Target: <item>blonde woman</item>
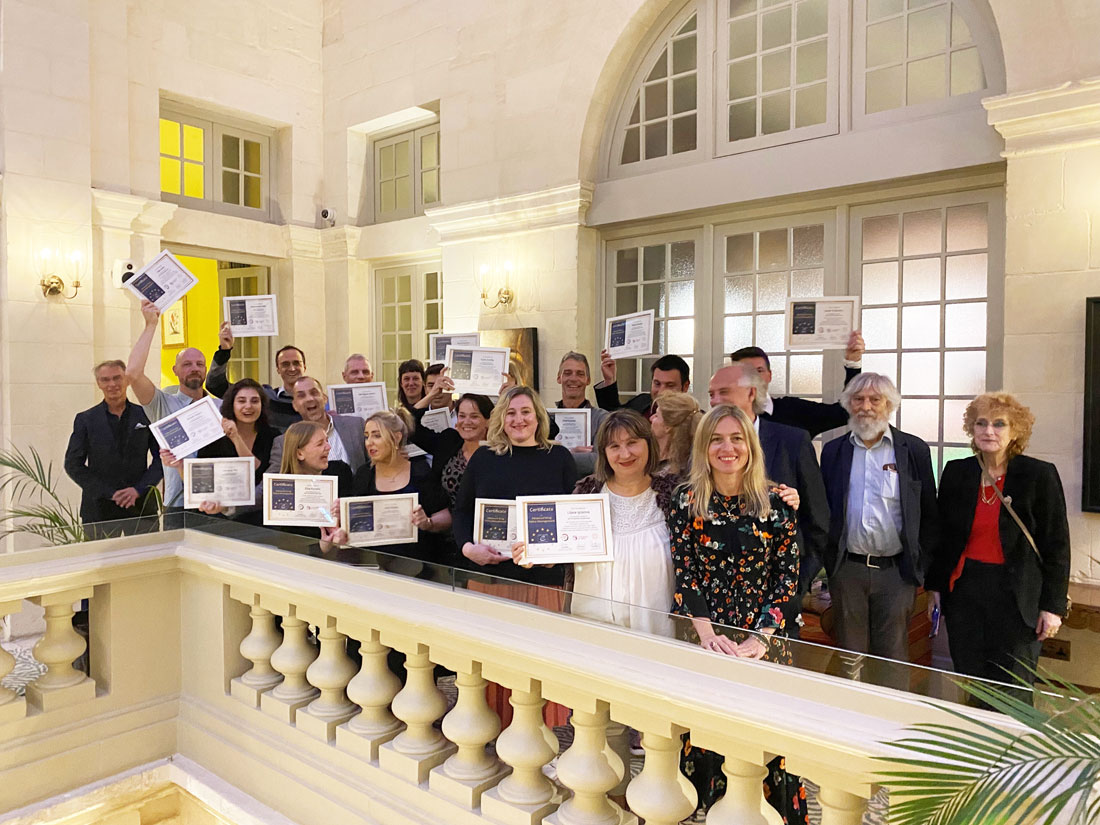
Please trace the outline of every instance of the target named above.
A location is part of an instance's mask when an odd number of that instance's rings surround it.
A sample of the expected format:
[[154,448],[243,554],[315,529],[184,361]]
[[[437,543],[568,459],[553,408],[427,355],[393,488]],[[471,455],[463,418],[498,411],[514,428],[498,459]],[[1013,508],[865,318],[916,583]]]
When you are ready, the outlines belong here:
[[[672,612],[691,618],[702,647],[715,653],[759,660],[769,652],[766,636],[784,633],[784,606],[796,596],[799,568],[796,519],[793,510],[781,500],[779,488],[767,481],[762,450],[752,422],[740,408],[723,403],[711,409],[700,423],[694,438],[689,480],[677,490],[668,520],[676,582]],[[789,824],[806,822],[805,797],[800,781],[783,770],[778,756],[770,765],[765,781],[767,798]],[[686,773],[696,786],[703,807],[709,807],[725,790],[720,755],[694,748],[688,743],[685,749]],[[712,623],[755,632],[739,643],[716,631]]]
[[702,416],[698,403],[694,397],[685,392],[665,391],[656,398],[654,404],[654,414],[650,422],[660,450],[661,470],[675,477],[686,478],[691,462],[692,445],[695,433]]

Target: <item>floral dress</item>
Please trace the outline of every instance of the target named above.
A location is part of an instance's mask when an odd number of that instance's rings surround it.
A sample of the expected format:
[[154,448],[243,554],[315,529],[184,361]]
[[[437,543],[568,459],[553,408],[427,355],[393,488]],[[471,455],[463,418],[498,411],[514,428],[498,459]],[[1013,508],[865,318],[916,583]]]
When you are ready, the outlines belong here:
[[[668,519],[676,581],[673,612],[686,617],[705,617],[718,624],[753,630],[773,630],[776,636],[784,635],[783,605],[796,597],[799,573],[799,552],[796,541],[797,525],[794,513],[780,500],[776,490],[770,491],[771,514],[763,520],[745,515],[740,498],[712,494],[707,520],[692,516],[693,495],[685,486],[677,491]],[[764,783],[764,796],[789,825],[807,825],[806,793],[799,777],[786,773],[782,756],[770,761]],[[724,794],[726,781],[721,769],[723,756],[691,746],[690,739],[685,739],[681,763],[682,770],[698,791],[701,804],[706,810]],[[790,653],[780,645],[772,643],[766,658],[772,661],[790,661]]]

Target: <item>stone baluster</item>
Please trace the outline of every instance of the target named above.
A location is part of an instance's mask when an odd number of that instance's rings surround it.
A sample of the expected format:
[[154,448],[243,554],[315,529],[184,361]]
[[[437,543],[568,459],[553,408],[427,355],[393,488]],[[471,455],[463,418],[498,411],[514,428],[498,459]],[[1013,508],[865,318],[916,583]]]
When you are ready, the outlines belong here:
[[320,691],[319,696],[297,714],[295,723],[298,728],[325,742],[334,740],[336,728],[354,715],[359,708],[347,698],[346,687],[356,673],[355,665],[347,655],[346,650],[347,637],[336,629],[336,618],[324,616],[316,623],[319,628],[320,653],[306,671],[307,680]]
[[574,729],[574,743],[559,758],[557,768],[558,779],[574,793],[561,804],[557,811],[545,819],[547,825],[618,825],[637,821],[636,817],[626,813],[608,799],[607,793],[620,783],[628,767],[608,745],[606,735],[609,718],[607,703],[598,702],[594,713],[574,708],[571,723]]
[[[16,692],[7,688],[0,687],[0,723],[8,722],[23,718],[26,712],[26,703],[23,697],[17,696]],[[15,657],[0,646],[0,681],[14,670],[15,664]],[[0,622],[4,617],[21,611],[21,602],[17,600],[8,602],[0,602]]]
[[391,706],[393,714],[405,724],[405,729],[379,748],[379,764],[382,769],[416,784],[425,783],[431,770],[447,759],[457,749],[433,725],[446,711],[446,700],[435,684],[433,663],[429,658],[428,646],[413,641],[400,639],[405,643],[393,645],[406,651],[406,684],[393,699]]
[[309,643],[307,623],[296,616],[296,607],[289,606],[283,620],[283,641],[270,658],[271,666],[284,676],[282,682],[261,695],[260,706],[263,711],[289,724],[294,724],[297,710],[311,702],[320,692],[306,680],[306,672],[318,655],[317,649]]
[[513,683],[510,701],[514,711],[512,722],[497,738],[496,753],[512,772],[501,780],[497,786],[483,794],[481,802],[482,814],[487,819],[509,825],[534,825],[555,809],[562,799],[556,789],[541,770],[558,754],[558,741],[542,719],[545,702],[540,695],[541,685],[537,680],[526,680],[525,684]]
[[282,642],[281,632],[275,628],[275,616],[261,605],[259,594],[247,593],[242,597],[235,588],[230,590],[233,598],[250,605],[251,631],[242,641],[239,649],[242,656],[253,663],[253,667],[240,676],[232,680],[230,685],[231,695],[253,707],[260,707],[260,695],[281,683],[283,676],[271,666],[271,658]]
[[29,703],[43,711],[47,711],[95,699],[95,682],[84,673],[74,668],[72,663],[86,651],[88,642],[73,628],[74,603],[92,596],[93,590],[89,587],[36,597],[30,600],[45,608],[46,632],[33,649],[34,657],[46,667],[46,672],[27,688],[26,695]]
[[673,730],[671,737],[648,732],[643,733],[642,743],[645,750],[645,758],[642,770],[628,785],[626,795],[630,809],[649,825],[676,825],[694,812],[698,804],[698,795],[694,787],[680,771],[679,762],[682,744],[680,737],[684,730]]
[[402,723],[390,712],[390,704],[401,688],[400,679],[389,670],[387,659],[390,649],[380,643],[378,630],[371,630],[363,634],[367,638],[359,645],[362,664],[359,673],[347,684],[347,694],[350,700],[361,708],[361,712],[336,729],[336,743],[338,747],[371,761],[377,761],[379,746],[392,740],[403,728]]
[[822,812],[821,825],[860,825],[867,806],[867,799],[840,789],[830,784],[823,784],[820,788],[818,799]]
[[[726,792],[710,809],[706,818],[707,825],[782,825],[782,818],[774,808],[764,799],[762,782],[767,773],[761,755],[760,763],[727,756],[722,767],[727,781]],[[736,745],[729,743],[724,749],[725,753],[739,752]]]
[[[508,771],[497,758],[487,753],[486,746],[501,732],[500,718],[490,708],[486,699],[487,681],[482,677],[480,663],[466,660],[455,665],[458,696],[457,704],[443,719],[442,730],[447,739],[457,745],[457,751],[441,765],[430,772],[429,786],[432,791],[468,808],[478,808],[484,791],[494,786]],[[440,663],[451,667],[451,662],[444,658]]]

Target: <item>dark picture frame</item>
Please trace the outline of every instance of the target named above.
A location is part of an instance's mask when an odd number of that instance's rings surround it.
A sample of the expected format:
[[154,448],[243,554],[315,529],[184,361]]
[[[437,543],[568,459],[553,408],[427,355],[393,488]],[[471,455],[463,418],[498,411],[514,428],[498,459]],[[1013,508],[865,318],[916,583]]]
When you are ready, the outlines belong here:
[[487,347],[509,347],[511,351],[510,360],[518,369],[522,383],[539,393],[539,366],[538,331],[536,327],[493,329],[479,329],[480,345]]
[[1086,512],[1100,512],[1100,297],[1086,298],[1085,365],[1083,455],[1082,480],[1082,510]]

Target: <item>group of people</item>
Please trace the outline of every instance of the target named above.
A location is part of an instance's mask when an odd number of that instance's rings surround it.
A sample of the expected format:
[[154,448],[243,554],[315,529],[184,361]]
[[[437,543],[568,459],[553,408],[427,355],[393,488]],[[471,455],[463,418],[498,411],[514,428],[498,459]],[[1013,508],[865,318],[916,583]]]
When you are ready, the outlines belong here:
[[[650,391],[625,400],[618,391],[616,361],[602,352],[595,408],[585,397],[593,377],[584,354],[568,352],[558,366],[559,407],[592,407],[593,447],[570,451],[553,440],[555,428],[537,391],[506,379],[497,399],[471,394],[452,399],[453,384],[442,368],[408,360],[399,367],[396,408],[361,418],[329,412],[322,383],[308,374],[305,353],[287,345],[274,356],[281,387],[225,378],[234,339],[225,325],[209,373],[202,352],[185,348],[172,367],[179,385],[158,389],[144,373],[159,314],[154,305],[142,303],[145,326],[127,362],[108,361],[95,368],[104,403],[77,416],[65,468],[83,489],[81,516],[89,522],[137,514],[145,493],[164,475],[166,505],[181,504],[180,457],[156,449],[147,424],[210,394],[221,398],[225,437],[199,452],[200,456],[252,456],[258,483],[265,472],[337,475],[340,496],[418,492],[418,544],[385,548],[394,555],[482,570],[529,594],[517,597],[567,608],[575,613],[663,635],[673,634],[671,614],[690,620],[692,637],[706,650],[737,657],[780,660],[789,654],[779,638],[797,635],[802,596],[823,569],[835,610],[837,644],[854,652],[907,661],[910,617],[921,585],[946,621],[954,666],[961,673],[1004,681],[1006,670],[1028,679],[1043,640],[1057,633],[1067,603],[1069,534],[1062,488],[1055,466],[1025,455],[1034,420],[1028,409],[1006,393],[981,394],[967,406],[963,423],[975,455],[945,464],[937,491],[929,446],[891,423],[902,400],[890,377],[861,371],[863,337],[854,332],[845,355],[845,385],[836,404],[769,395],[770,360],[758,347],[741,348],[708,381],[710,409],[704,413],[692,396],[688,363],[668,354],[652,362]],[[605,492],[610,502],[614,561],[543,567],[523,567],[521,543],[509,557],[478,541],[473,529],[476,499]],[[801,785],[776,762],[766,779],[770,801],[792,822],[805,821]],[[685,767],[706,802],[720,795],[724,779],[709,754],[686,746]],[[345,383],[373,380],[370,361],[355,353],[344,364]],[[420,423],[425,409],[448,407],[452,426],[437,433]],[[824,443],[819,462],[811,437],[844,426],[844,433]],[[326,547],[347,541],[338,525],[319,536]],[[408,446],[417,445],[428,456],[409,458]],[[125,400],[127,384],[141,406]]]

